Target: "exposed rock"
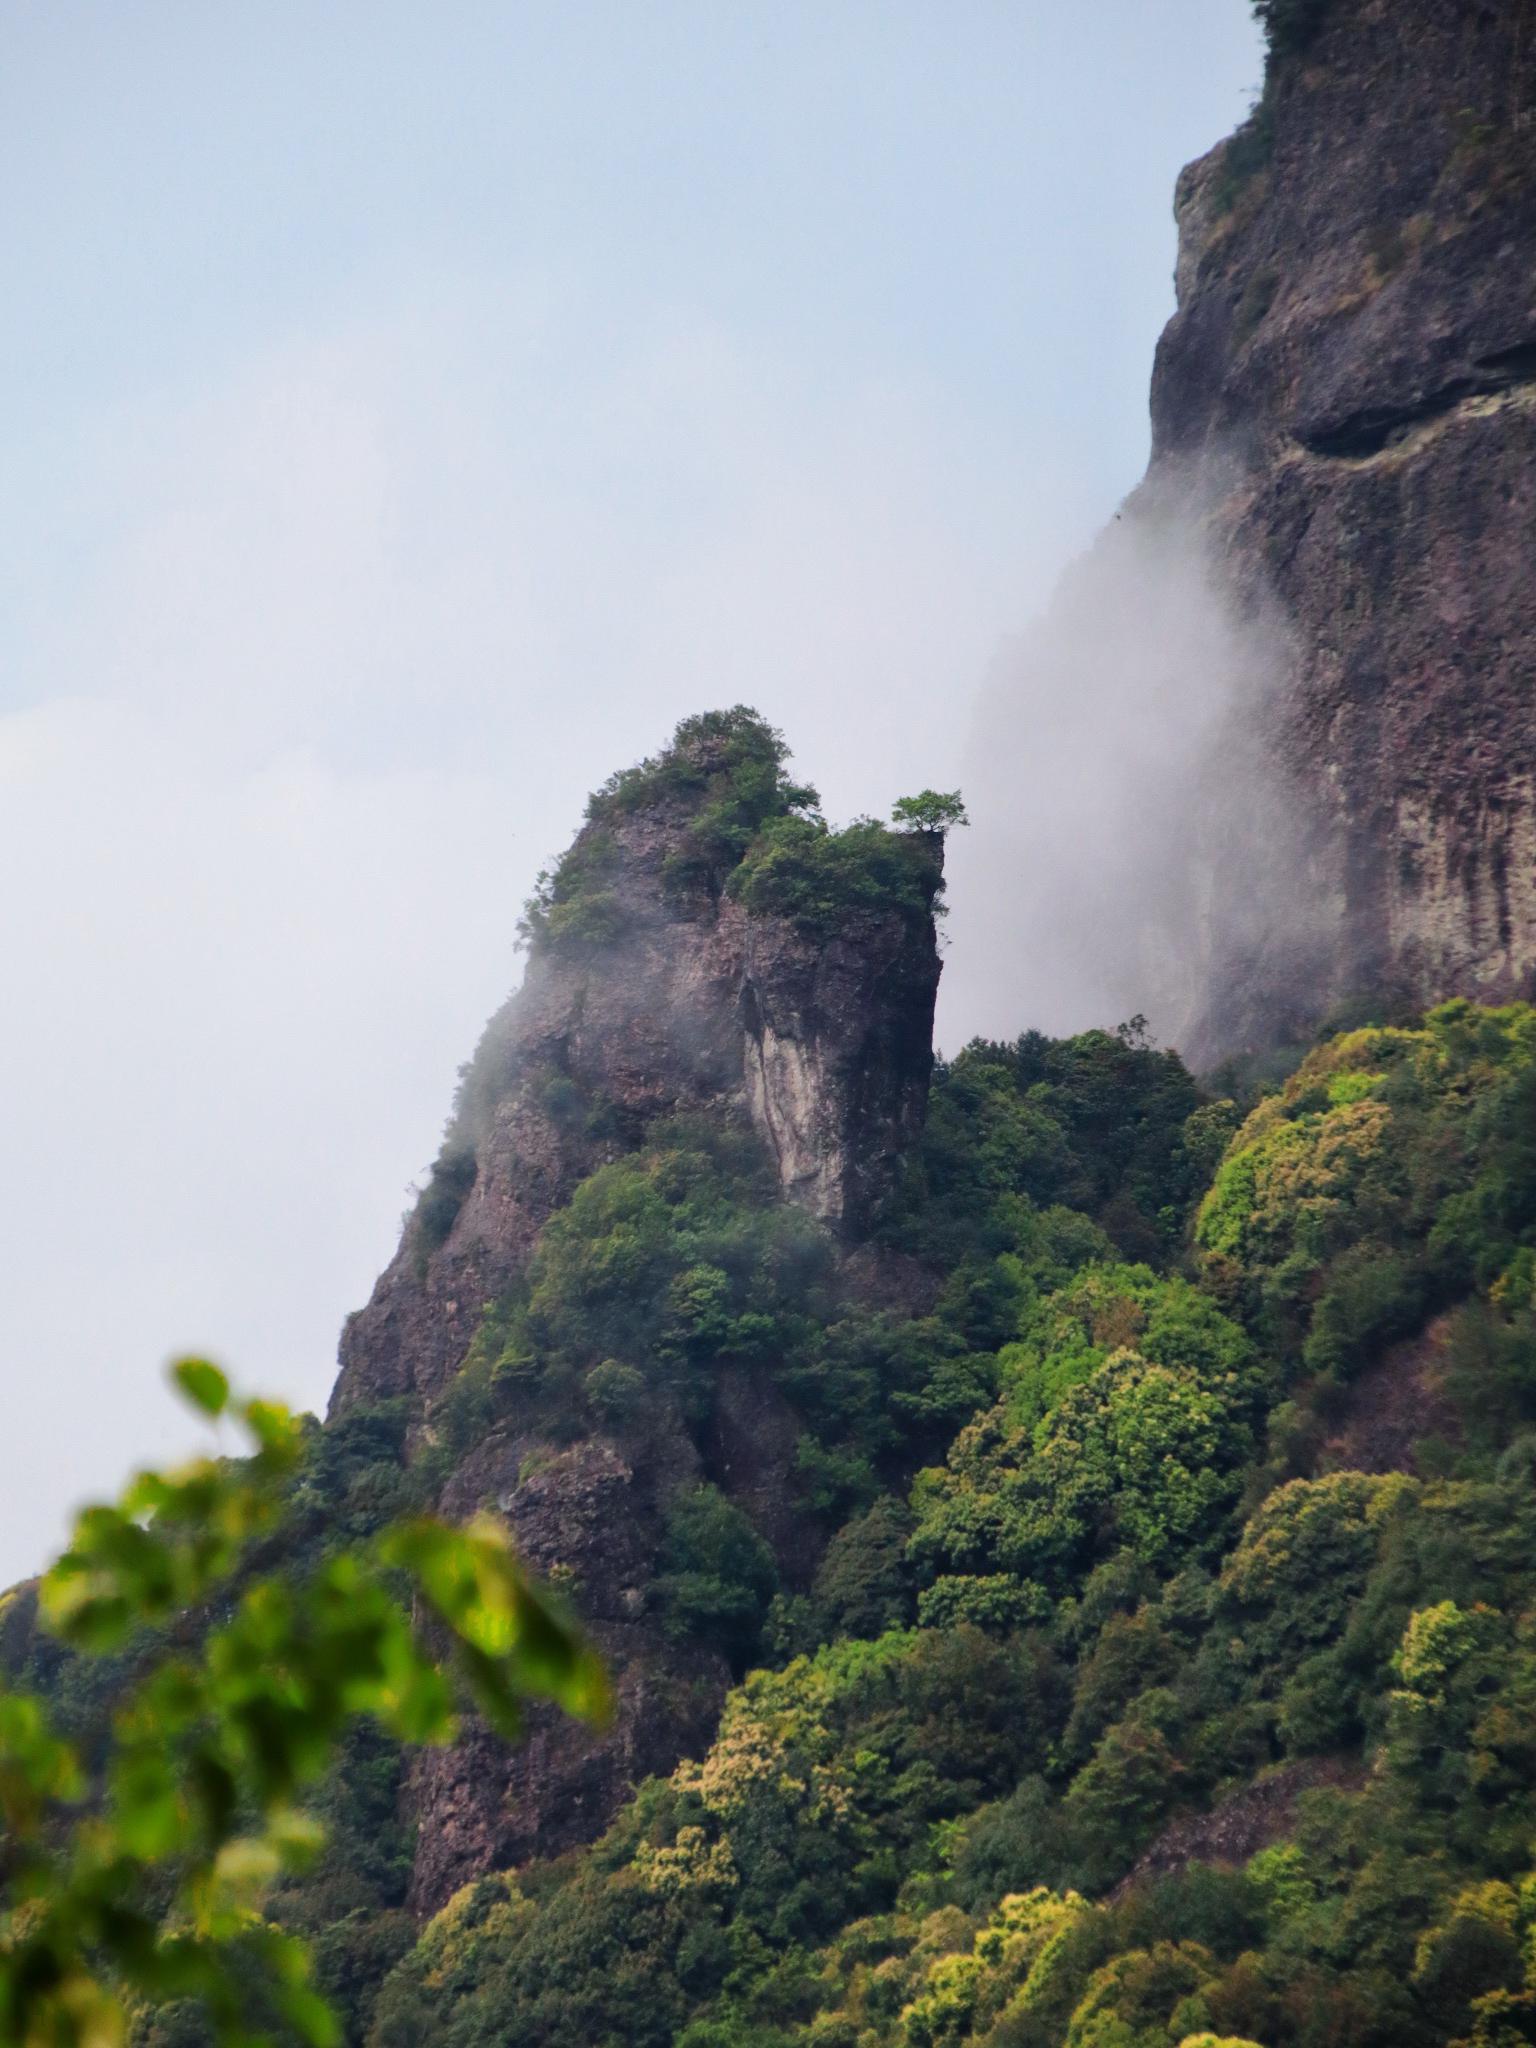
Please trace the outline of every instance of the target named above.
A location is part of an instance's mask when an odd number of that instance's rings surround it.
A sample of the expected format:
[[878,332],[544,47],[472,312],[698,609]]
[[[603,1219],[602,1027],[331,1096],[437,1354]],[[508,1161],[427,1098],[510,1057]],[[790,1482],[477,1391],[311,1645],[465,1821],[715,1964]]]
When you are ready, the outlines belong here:
[[1154,485],[1193,471],[1211,497],[1211,544],[1240,600],[1276,602],[1287,625],[1291,665],[1269,729],[1287,785],[1303,799],[1331,912],[1323,956],[1299,961],[1277,942],[1245,961],[1224,953],[1218,912],[1205,1031],[1210,1050],[1264,1041],[1267,1008],[1304,971],[1313,1019],[1338,997],[1393,989],[1415,1003],[1458,992],[1487,1001],[1536,987],[1536,586],[1530,569],[1536,510],[1536,47],[1524,1],[1336,0],[1306,55],[1274,66],[1258,133],[1229,142],[1186,172],[1180,186],[1180,305],[1160,344],[1153,387]]
[[421,1752],[413,1768],[410,1793],[419,1833],[411,1902],[429,1912],[475,1875],[561,1852],[596,1837],[641,1778],[670,1769],[680,1756],[704,1750],[713,1732],[730,1677],[724,1660],[706,1649],[667,1642],[646,1610],[646,1589],[654,1576],[665,1494],[698,1472],[698,1459],[680,1425],[669,1416],[626,1450],[600,1437],[557,1451],[532,1439],[500,1437],[481,1445],[453,1477],[442,1505],[451,1516],[489,1505],[503,1513],[526,1562],[568,1593],[615,1682],[616,1702],[612,1729],[597,1732],[549,1709],[533,1710],[524,1742],[512,1747],[478,1723],[450,1750]]
[[631,1146],[655,1118],[691,1110],[749,1118],[768,1144],[786,1194],[821,1219],[851,1234],[881,1198],[898,1159],[921,1128],[932,1064],[932,1014],[940,970],[933,924],[892,911],[853,911],[831,937],[806,934],[786,918],[753,914],[717,892],[669,889],[666,864],[684,842],[693,814],[685,803],[667,798],[602,827],[614,843],[609,891],[619,932],[605,945],[533,946],[524,983],[489,1026],[466,1080],[464,1106],[450,1142],[473,1156],[473,1179],[440,1245],[426,1243],[419,1211],[368,1304],[345,1328],[332,1411],[405,1392],[431,1397],[457,1369],[486,1305],[525,1268],[542,1225],[588,1172]]
[[[698,868],[694,828],[702,800],[668,786],[629,807],[599,799],[568,860],[585,878],[581,928],[535,932],[524,984],[492,1022],[466,1075],[442,1160],[368,1306],[348,1322],[331,1412],[403,1394],[425,1414],[455,1376],[487,1307],[526,1270],[544,1225],[590,1171],[639,1144],[658,1118],[691,1112],[753,1126],[763,1140],[784,1194],[850,1241],[878,1202],[925,1115],[938,958],[932,915],[869,904],[811,932],[786,917],[749,911]],[[598,1734],[553,1713],[533,1713],[526,1742],[510,1748],[481,1726],[414,1764],[409,1797],[419,1828],[412,1903],[428,1912],[475,1874],[563,1851],[600,1833],[635,1782],[708,1745],[730,1674],[714,1651],[668,1640],[647,1597],[657,1573],[669,1495],[706,1475],[728,1492],[774,1549],[787,1585],[805,1585],[815,1566],[816,1529],[795,1508],[796,1418],[772,1385],[742,1368],[724,1368],[703,1442],[660,1402],[622,1436],[593,1435],[563,1446],[505,1424],[467,1452],[443,1490],[443,1511],[458,1517],[487,1506],[505,1515],[523,1557],[569,1595],[612,1675],[618,1702],[612,1728]],[[883,1298],[918,1284],[899,1262],[849,1254],[850,1288]],[[711,769],[708,736],[691,740],[690,766]],[[940,845],[929,841],[927,873],[938,882]]]
[[[1453,994],[1498,1001],[1536,989],[1536,40],[1526,0],[1331,0],[1306,50],[1272,60],[1263,102],[1248,126],[1185,171],[1178,184],[1178,308],[1159,342],[1152,388],[1153,455],[1146,478],[1002,676],[984,716],[969,790],[980,829],[962,859],[1010,868],[1027,903],[1037,874],[1049,871],[1054,894],[1023,922],[997,917],[1015,1014],[1058,1027],[1140,1009],[1199,1062],[1305,1035],[1355,997],[1417,1005]],[[1065,830],[1050,785],[1067,779],[1076,829]]]
[[1146,1879],[1171,1875],[1195,1861],[1233,1868],[1293,1832],[1300,1799],[1305,1793],[1325,1787],[1356,1792],[1366,1779],[1364,1767],[1339,1758],[1315,1758],[1277,1766],[1217,1802],[1208,1812],[1181,1816],[1168,1825],[1109,1896],[1117,1900]]
[[1462,1437],[1460,1419],[1444,1385],[1453,1317],[1437,1316],[1416,1336],[1388,1346],[1374,1362],[1349,1382],[1342,1414],[1320,1446],[1316,1460],[1319,1470],[1418,1473],[1422,1446],[1428,1441],[1457,1445]]
[[803,1513],[797,1513],[793,1475],[801,1427],[781,1392],[761,1375],[735,1366],[724,1368],[717,1379],[709,1462],[716,1478],[774,1549],[783,1577],[791,1587],[804,1588],[811,1580],[821,1544]]

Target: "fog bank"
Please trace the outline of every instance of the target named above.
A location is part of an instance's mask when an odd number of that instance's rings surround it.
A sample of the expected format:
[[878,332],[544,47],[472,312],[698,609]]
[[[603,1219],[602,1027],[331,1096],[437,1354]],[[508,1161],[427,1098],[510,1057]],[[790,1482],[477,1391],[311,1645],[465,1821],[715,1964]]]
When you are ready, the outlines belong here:
[[1212,553],[1198,495],[1141,491],[1126,503],[1089,552],[1070,569],[1042,617],[999,655],[981,693],[966,753],[963,781],[974,829],[956,836],[950,860],[950,948],[941,1008],[941,1042],[950,1051],[973,1035],[1008,1037],[1029,1026],[1058,1034],[1146,1015],[1156,1036],[1201,1061],[1226,1048],[1212,1016],[1229,998],[1212,976],[1242,976],[1242,961],[1278,944],[1301,947],[1324,910],[1297,891],[1305,856],[1302,824],[1277,775],[1266,725],[1288,672],[1285,636],[1271,605],[1233,596]]

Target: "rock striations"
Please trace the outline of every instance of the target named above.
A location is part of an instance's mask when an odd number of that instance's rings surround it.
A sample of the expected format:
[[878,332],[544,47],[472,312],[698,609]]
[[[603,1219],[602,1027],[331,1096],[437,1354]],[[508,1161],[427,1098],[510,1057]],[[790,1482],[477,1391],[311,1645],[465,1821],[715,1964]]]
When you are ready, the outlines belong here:
[[[600,791],[580,836],[528,909],[526,981],[492,1022],[464,1077],[443,1152],[391,1263],[344,1333],[332,1415],[404,1396],[428,1435],[487,1311],[526,1273],[546,1224],[594,1169],[633,1152],[660,1119],[691,1115],[755,1131],[784,1195],[846,1244],[869,1218],[922,1125],[932,1061],[932,1016],[940,968],[931,906],[942,876],[939,839],[863,826],[909,881],[894,901],[869,886],[812,895],[798,867],[776,896],[728,887],[742,856],[776,820],[814,854],[843,845],[809,813],[815,796],[785,783],[777,735],[739,711],[686,721],[669,751]],[[420,1835],[413,1899],[430,1909],[472,1876],[592,1839],[634,1783],[708,1742],[730,1672],[719,1653],[666,1640],[645,1607],[670,1496],[706,1477],[740,1503],[792,1576],[804,1531],[789,1512],[797,1425],[779,1397],[740,1370],[724,1376],[705,1445],[664,1402],[618,1435],[601,1431],[551,1445],[549,1429],[510,1418],[462,1448],[442,1494],[450,1513],[494,1507],[536,1569],[580,1588],[577,1603],[616,1679],[618,1714],[602,1738],[551,1714],[516,1751],[475,1729],[453,1750],[420,1759],[411,1792]]]

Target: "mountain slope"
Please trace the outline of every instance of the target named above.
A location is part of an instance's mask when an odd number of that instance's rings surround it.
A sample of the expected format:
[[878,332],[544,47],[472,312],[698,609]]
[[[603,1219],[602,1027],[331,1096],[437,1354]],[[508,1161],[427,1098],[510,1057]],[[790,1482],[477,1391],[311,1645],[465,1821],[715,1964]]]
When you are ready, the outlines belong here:
[[[549,1712],[516,1751],[477,1726],[453,1749],[416,1760],[406,1795],[418,1842],[410,1900],[427,1910],[480,1872],[592,1839],[634,1783],[709,1738],[732,1666],[755,1642],[755,1613],[780,1579],[804,1580],[821,1539],[813,1491],[795,1477],[808,1418],[783,1391],[787,1374],[810,1375],[818,1328],[900,1280],[898,1260],[849,1265],[848,1243],[889,1191],[927,1100],[938,962],[932,910],[943,863],[939,836],[866,824],[831,834],[814,813],[815,794],[787,780],[782,742],[756,715],[740,709],[686,721],[666,751],[599,790],[580,834],[527,908],[528,974],[466,1067],[444,1148],[390,1267],[345,1333],[332,1416],[343,1419],[404,1399],[417,1449],[438,1464],[442,1505],[459,1516],[485,1506],[505,1515],[527,1560],[565,1584],[617,1681],[616,1724],[602,1736]],[[656,1582],[700,1571],[691,1549],[734,1544],[766,1592],[679,1590],[693,1622],[657,1617]]]
[[[1157,993],[1203,1059],[1259,1050],[1205,1086],[1144,1025],[984,1041],[933,1061],[943,801],[830,831],[764,720],[742,707],[686,720],[662,754],[610,779],[524,913],[529,972],[465,1070],[440,1157],[370,1302],[348,1323],[330,1419],[312,1432],[287,1539],[299,1561],[415,1505],[497,1512],[603,1653],[619,1706],[605,1734],[536,1713],[516,1747],[472,1721],[447,1751],[354,1742],[325,1787],[326,1854],[261,1910],[308,1934],[352,2045],[679,2048],[1506,2048],[1536,2039],[1536,1042],[1531,590],[1532,78],[1536,24],[1523,0],[1268,0],[1274,59],[1254,120],[1180,181],[1180,307],[1158,354],[1150,476],[1065,590],[1037,648],[1038,750],[994,744],[995,797],[1034,848],[969,863],[1024,988],[1063,968],[1127,1012]],[[60,1652],[22,1588],[0,1608],[0,1655],[92,1755],[125,1674]],[[203,2019],[185,2004],[144,2020],[139,2048],[202,2048]],[[1117,728],[1097,685],[1127,663],[1137,714]],[[1053,899],[1021,950],[1018,901],[1032,888]],[[1347,1001],[1356,1027],[1314,1029]]]
[[[1522,1961],[1536,1801],[1535,1541],[1529,1482],[1536,1378],[1536,1010],[1460,1004],[1411,1029],[1367,1028],[1330,1040],[1233,1130],[1230,1104],[1200,1105],[1172,1059],[1109,1036],[972,1049],[937,1081],[930,1135],[882,1232],[934,1245],[941,1282],[933,1315],[863,1327],[877,1382],[848,1392],[817,1362],[827,1443],[870,1445],[810,1584],[775,1600],[755,1654],[768,1660],[727,1697],[716,1738],[638,1792],[592,1851],[482,1879],[434,1918],[378,1996],[372,2039],[660,2044],[1174,2042],[1205,2029],[1282,2042],[1445,2042],[1472,2027],[1479,1996],[1528,2012]],[[1379,1367],[1430,1323],[1439,1435],[1412,1442],[1414,1472],[1350,1470],[1339,1439],[1394,1393]],[[915,1387],[902,1371],[914,1343],[939,1361]]]

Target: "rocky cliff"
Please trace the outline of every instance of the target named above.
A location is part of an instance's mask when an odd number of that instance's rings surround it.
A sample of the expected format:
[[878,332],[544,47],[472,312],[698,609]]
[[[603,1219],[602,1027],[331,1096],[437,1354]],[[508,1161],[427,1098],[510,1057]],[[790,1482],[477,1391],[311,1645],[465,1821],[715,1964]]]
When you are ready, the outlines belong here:
[[[1329,916],[1312,972],[1315,1002],[1385,988],[1418,1002],[1454,993],[1498,1000],[1536,984],[1536,141],[1536,11],[1524,0],[1331,0],[1311,33],[1276,49],[1263,101],[1246,130],[1185,171],[1178,189],[1180,307],[1161,340],[1153,383],[1154,492],[1190,477],[1208,497],[1213,552],[1241,601],[1277,606],[1291,650],[1272,728],[1279,759],[1306,807]],[[1264,1004],[1295,969],[1281,950],[1234,962],[1217,949],[1208,1017],[1217,1040],[1262,1035]]]
[[[787,783],[778,736],[740,711],[687,721],[666,753],[599,791],[577,840],[527,909],[527,978],[491,1024],[464,1077],[441,1157],[370,1302],[345,1328],[333,1416],[404,1396],[430,1441],[478,1334],[525,1279],[549,1222],[598,1168],[633,1156],[665,1119],[751,1133],[769,1188],[820,1226],[835,1265],[885,1193],[924,1116],[939,965],[932,908],[941,877],[942,841],[867,824],[830,834],[813,813],[814,793]],[[471,1875],[565,1848],[600,1831],[630,1785],[708,1739],[730,1672],[719,1650],[665,1638],[647,1607],[671,1500],[706,1479],[742,1507],[793,1583],[816,1537],[794,1510],[797,1421],[782,1398],[743,1364],[715,1375],[705,1411],[685,1413],[671,1392],[653,1393],[639,1414],[595,1425],[579,1394],[542,1412],[514,1397],[456,1436],[442,1502],[455,1515],[489,1504],[505,1515],[530,1562],[569,1586],[617,1681],[617,1722],[603,1739],[551,1714],[515,1752],[482,1731],[418,1763],[411,1798],[421,1831],[414,1899],[433,1906]]]
[[[1352,998],[1509,997],[1536,985],[1536,63],[1536,16],[1527,0],[1321,0],[1269,8],[1272,46],[1263,97],[1245,127],[1184,171],[1178,186],[1177,310],[1159,342],[1152,386],[1153,452],[1147,476],[990,696],[970,792],[985,826],[989,760],[1024,764],[992,803],[1059,823],[1054,786],[1099,821],[1073,890],[997,941],[1021,954],[1009,994],[1030,1017],[1071,1022],[1137,1007],[1201,1060],[1303,1034]],[[1036,872],[1044,849],[1012,822],[979,834],[973,858]]]
[[844,1233],[854,1232],[885,1192],[901,1154],[921,1127],[932,1060],[932,1016],[940,969],[930,906],[940,873],[936,841],[923,844],[934,868],[918,911],[863,897],[809,919],[748,908],[725,891],[730,852],[713,868],[697,827],[731,779],[732,726],[708,719],[688,722],[667,754],[596,809],[561,865],[564,895],[534,913],[525,981],[491,1023],[462,1081],[459,1102],[431,1181],[368,1305],[347,1323],[332,1410],[404,1393],[430,1398],[459,1366],[485,1306],[525,1267],[542,1225],[588,1172],[634,1145],[656,1119],[692,1110],[748,1120],[767,1145],[785,1196]]
[[[1150,471],[1024,654],[1029,715],[990,734],[992,799],[1026,850],[1006,866],[981,834],[998,956],[1016,959],[1025,1020],[1040,976],[1079,972],[1075,998],[1102,1017],[1145,1007],[1204,1059],[1302,1034],[1343,1000],[1515,994],[1536,980],[1536,594],[1527,570],[1536,514],[1536,35],[1529,6],[1330,0],[1281,34],[1253,120],[1180,179],[1178,309],[1157,352]],[[622,1416],[589,1391],[635,1364],[594,1350],[541,1407],[540,1259],[580,1190],[680,1117],[750,1134],[776,1199],[823,1232],[841,1274],[922,1123],[931,1061],[939,842],[867,826],[828,835],[762,722],[736,712],[688,722],[666,754],[610,782],[528,911],[528,973],[467,1068],[441,1158],[371,1302],[347,1326],[333,1413],[402,1397],[445,1461],[442,1501],[454,1513],[495,1505],[535,1566],[569,1586],[617,1681],[618,1721],[603,1739],[549,1719],[515,1752],[479,1732],[413,1766],[417,1907],[433,1907],[470,1876],[590,1841],[636,1783],[708,1741],[730,1674],[718,1644],[660,1623],[675,1502],[706,1486],[743,1512],[789,1588],[806,1585],[820,1538],[796,1503],[801,1418],[770,1371],[717,1345],[704,1398],[662,1377]],[[478,1370],[501,1389],[479,1410],[460,1397]],[[1030,932],[1009,923],[1032,887],[1043,906]]]

